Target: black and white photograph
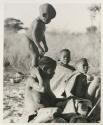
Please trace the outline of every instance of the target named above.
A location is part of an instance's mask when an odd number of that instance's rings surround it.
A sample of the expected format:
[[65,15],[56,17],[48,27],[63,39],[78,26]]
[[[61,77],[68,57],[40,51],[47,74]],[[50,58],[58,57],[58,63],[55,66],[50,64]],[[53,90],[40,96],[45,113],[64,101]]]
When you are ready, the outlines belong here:
[[75,3],[69,2],[52,2],[47,1],[31,2],[26,2],[5,2],[3,9],[4,13],[3,20],[4,28],[3,51],[3,123],[89,123],[101,123],[101,8],[102,10],[101,2],[88,3],[79,2]]

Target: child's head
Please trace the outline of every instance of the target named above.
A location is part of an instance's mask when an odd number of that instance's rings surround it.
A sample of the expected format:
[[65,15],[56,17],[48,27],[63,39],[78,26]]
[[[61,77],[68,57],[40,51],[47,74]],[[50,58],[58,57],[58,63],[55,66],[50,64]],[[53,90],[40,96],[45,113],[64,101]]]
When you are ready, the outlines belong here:
[[88,71],[88,60],[86,58],[82,58],[78,60],[76,64],[76,70],[82,73],[86,74]]
[[56,16],[56,12],[55,9],[51,4],[45,3],[46,4],[42,4],[40,7],[40,19],[46,24],[50,23],[51,19],[52,19]]
[[40,69],[41,76],[45,79],[51,79],[53,76],[55,72],[56,65],[56,61],[49,57],[45,56],[44,56],[38,61],[38,65]]
[[60,62],[65,65],[69,65],[68,64],[71,58],[70,55],[70,50],[66,49],[64,49],[60,51]]

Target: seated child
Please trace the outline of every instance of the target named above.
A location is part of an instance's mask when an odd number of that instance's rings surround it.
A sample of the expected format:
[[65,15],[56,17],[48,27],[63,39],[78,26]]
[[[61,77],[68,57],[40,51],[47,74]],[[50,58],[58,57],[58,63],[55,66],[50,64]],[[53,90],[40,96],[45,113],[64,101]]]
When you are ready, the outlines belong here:
[[[78,60],[76,64],[76,71],[74,71],[70,77],[66,80],[66,85],[65,89],[66,97],[69,98],[67,103],[64,108],[63,113],[63,114],[68,113],[80,113],[81,115],[85,114],[86,115],[89,111],[90,110],[89,107],[92,108],[90,107],[91,105],[91,101],[86,99],[86,94],[88,85],[87,84],[87,79],[86,74],[88,70],[88,62],[86,58],[82,58]],[[87,110],[82,109],[82,106],[80,105],[85,105],[83,104],[88,105],[84,108]],[[83,103],[80,103],[81,102]]]
[[87,84],[87,79],[86,74],[88,70],[88,62],[86,58],[81,58],[81,59],[77,61],[76,66],[76,70],[68,79],[67,81],[66,79],[67,85],[65,88],[66,96],[68,97],[72,95],[77,97],[80,98],[86,98],[86,94],[87,88],[88,87]]
[[[42,4],[39,9],[40,9],[40,14],[38,18],[34,20],[31,26],[28,30],[26,34],[27,38],[28,38],[30,50],[32,54],[32,66],[36,66],[37,64],[38,58],[40,55],[44,55],[44,53],[48,51],[48,48],[45,37],[45,24],[51,23],[49,22],[56,16],[56,12],[54,8],[51,4],[45,3],[46,4]],[[42,46],[40,44],[41,41],[42,43],[44,47],[43,49]]]
[[[86,102],[88,100],[89,100],[92,106],[87,110],[89,111],[86,111],[86,114],[83,110],[85,109],[82,109],[78,108],[80,114],[81,112],[82,116],[84,112],[86,116],[88,112],[89,112],[92,107],[96,102],[100,96],[100,79],[98,77],[90,75],[87,75],[88,67],[88,63],[87,59],[83,58],[79,60],[78,59],[76,66],[76,71],[71,75],[66,82],[67,82],[67,85],[65,89],[66,94],[66,98],[67,97],[73,96],[77,98],[78,99],[74,99],[78,102],[79,99],[81,98],[83,100],[81,104],[79,102],[79,106],[81,107],[80,105],[83,105],[84,98]],[[65,113],[71,110],[73,112],[75,112],[76,107],[73,107],[74,102],[73,101],[71,105],[71,100],[67,103],[66,107],[65,107],[63,112]],[[98,112],[98,116],[100,115]]]
[[70,55],[70,50],[66,49],[64,49],[60,51],[60,61],[58,63],[56,68],[54,77],[52,78],[50,82],[51,88],[53,92],[57,98],[62,98],[63,96],[62,95],[64,91],[64,90],[66,84],[65,83],[66,78],[70,76],[75,69],[71,66],[69,64],[71,58]]
[[38,62],[38,69],[36,68],[32,69],[30,77],[28,78],[26,82],[25,97],[24,111],[22,119],[22,122],[28,122],[32,119],[33,119],[32,117],[36,116],[39,109],[51,105],[51,106],[54,105],[54,101],[53,103],[55,97],[51,91],[50,89],[50,85],[49,82],[52,77],[53,77],[56,66],[56,61],[55,61],[52,59],[46,56],[42,57]]

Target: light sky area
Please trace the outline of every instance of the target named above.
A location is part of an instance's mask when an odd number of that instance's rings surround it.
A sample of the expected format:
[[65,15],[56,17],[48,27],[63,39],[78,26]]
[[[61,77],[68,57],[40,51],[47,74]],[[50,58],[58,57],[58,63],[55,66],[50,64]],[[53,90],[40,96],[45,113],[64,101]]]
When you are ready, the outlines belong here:
[[[56,18],[53,19],[50,24],[47,25],[47,30],[57,30],[58,32],[60,31],[64,31],[64,30],[72,32],[83,32],[85,31],[87,27],[91,25],[91,22],[90,13],[88,9],[88,6],[90,6],[90,4],[82,3],[64,3],[58,4],[59,3],[55,4],[51,4],[55,7],[57,13]],[[5,18],[9,17],[13,17],[19,19],[24,22],[24,25],[28,27],[29,27],[31,23],[39,14],[39,9],[40,3],[35,3],[31,4],[27,3],[8,3],[10,4],[5,4],[4,9],[4,16]],[[99,24],[94,23],[97,25]]]

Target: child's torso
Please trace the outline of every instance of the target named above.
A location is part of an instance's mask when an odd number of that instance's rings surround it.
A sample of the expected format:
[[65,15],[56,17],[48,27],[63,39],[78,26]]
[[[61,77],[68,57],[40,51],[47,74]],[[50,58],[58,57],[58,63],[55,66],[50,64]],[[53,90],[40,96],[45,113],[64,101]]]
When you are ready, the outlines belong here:
[[67,97],[71,96],[72,93],[73,95],[78,97],[81,98],[85,98],[85,96],[87,89],[88,85],[87,84],[87,78],[85,74],[84,76],[84,74],[77,71],[73,72],[73,73],[68,79],[67,78],[65,90],[66,94]]
[[33,40],[33,36],[31,35],[33,35],[33,31],[36,27],[35,33],[36,31],[36,36],[39,42],[42,41],[45,35],[45,24],[38,18],[34,20],[31,25],[29,29],[28,29],[26,34],[29,39],[32,40]]
[[71,91],[72,94],[76,96],[81,98],[85,98],[85,96],[87,89],[87,80],[86,75],[82,74],[78,75],[76,79],[73,87]]

